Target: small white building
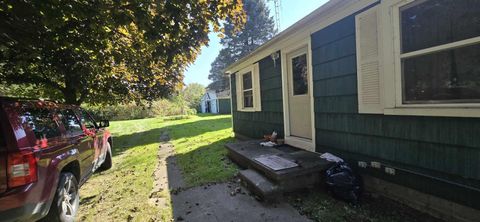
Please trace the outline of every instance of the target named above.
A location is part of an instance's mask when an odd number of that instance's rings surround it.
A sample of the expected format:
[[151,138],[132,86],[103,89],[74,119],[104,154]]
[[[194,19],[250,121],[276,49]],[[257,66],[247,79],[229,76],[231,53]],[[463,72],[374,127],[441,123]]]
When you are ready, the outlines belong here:
[[228,90],[220,92],[217,93],[215,90],[212,90],[208,89],[202,98],[200,104],[200,109],[201,113],[227,114],[231,113],[230,98],[230,91]]

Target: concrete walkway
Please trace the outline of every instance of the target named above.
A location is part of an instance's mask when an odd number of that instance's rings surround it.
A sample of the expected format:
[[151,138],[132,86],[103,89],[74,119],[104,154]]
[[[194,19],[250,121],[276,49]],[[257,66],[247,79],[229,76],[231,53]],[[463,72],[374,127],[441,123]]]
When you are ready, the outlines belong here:
[[180,171],[176,164],[173,145],[168,142],[168,135],[165,131],[160,138],[161,142],[158,153],[159,161],[159,165],[154,173],[155,181],[151,197],[151,201],[160,207],[167,206],[167,198],[155,194],[163,192],[165,189],[169,189],[171,194],[171,203],[175,221],[202,222],[206,221],[231,222],[262,222],[276,221],[302,222],[311,221],[301,215],[290,205],[282,202],[274,204],[270,204],[257,201],[245,188],[241,187],[239,181],[235,180],[225,183],[221,183],[190,188],[186,190],[184,181]]
[[194,221],[243,222],[252,222],[256,221],[275,222],[285,221],[292,222],[310,221],[303,216],[299,215],[297,211],[287,203],[268,204],[258,201],[253,197],[247,194],[249,192],[244,190],[244,188],[240,188],[238,183],[234,182],[231,182],[193,188],[180,192],[176,195],[172,195],[173,210],[176,221]]

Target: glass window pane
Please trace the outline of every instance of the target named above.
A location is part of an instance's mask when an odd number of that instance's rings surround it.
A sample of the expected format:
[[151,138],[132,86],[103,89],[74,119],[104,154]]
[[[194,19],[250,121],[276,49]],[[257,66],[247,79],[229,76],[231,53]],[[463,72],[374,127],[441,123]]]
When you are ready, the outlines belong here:
[[244,103],[244,107],[253,107],[253,91],[251,90],[247,91],[244,91],[243,93]]
[[308,90],[308,79],[307,72],[308,74],[307,65],[307,59],[306,54],[304,54],[299,56],[292,59],[292,65],[293,87],[293,95],[300,95],[307,94]]
[[402,53],[409,52],[462,40],[480,36],[480,0],[463,0],[459,1],[449,0],[428,0],[421,3],[414,2],[401,8],[401,23]]
[[243,75],[242,74],[243,82],[243,90],[252,89],[252,74],[253,73],[249,72],[247,73]]
[[82,124],[84,124],[86,128],[91,129],[91,128],[95,128],[95,123],[93,119],[91,117],[85,110],[81,109],[81,120]]
[[26,108],[19,116],[20,121],[24,129],[28,129],[32,130],[37,140],[38,139],[51,138],[56,137],[61,135],[60,131],[57,124],[54,120],[49,110],[45,109],[31,108]]
[[67,136],[69,136],[78,135],[83,133],[83,131],[79,122],[73,111],[69,109],[68,109],[58,114],[60,116],[66,131]]
[[438,52],[433,54],[425,55],[402,60],[403,65],[404,103],[457,103],[480,102],[480,44],[460,48]]

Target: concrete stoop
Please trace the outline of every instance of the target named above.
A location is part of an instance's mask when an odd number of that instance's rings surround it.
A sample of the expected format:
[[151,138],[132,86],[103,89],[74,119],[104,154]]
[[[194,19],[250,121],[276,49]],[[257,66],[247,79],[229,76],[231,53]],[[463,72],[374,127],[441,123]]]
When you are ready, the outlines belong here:
[[[245,142],[231,143],[225,145],[228,151],[228,157],[245,169],[238,174],[244,184],[252,193],[265,200],[275,200],[281,197],[284,192],[289,192],[305,188],[310,188],[320,184],[323,172],[331,166],[331,163],[321,158],[319,154],[299,149],[286,145],[278,147],[264,147],[259,145],[260,141],[243,141]],[[274,170],[258,161],[254,158],[271,155],[275,155],[295,163],[299,166],[286,169],[278,170]]]
[[[238,173],[243,185],[259,198],[269,201],[274,201],[282,197],[283,193],[305,188],[310,188],[319,185],[323,179],[324,171],[333,164],[321,158],[320,154],[302,150],[286,145],[274,148],[270,147],[263,147],[259,145],[260,141],[242,141],[244,142],[231,143],[224,145],[228,151],[228,157],[244,169]],[[469,207],[465,206],[437,197],[417,191],[397,184],[392,183],[367,175],[362,175],[364,181],[365,189],[371,192],[379,194],[431,215],[440,219],[447,221],[469,222],[480,221],[480,211]],[[275,155],[297,163],[297,167],[276,171],[255,160],[255,158],[268,155]]]

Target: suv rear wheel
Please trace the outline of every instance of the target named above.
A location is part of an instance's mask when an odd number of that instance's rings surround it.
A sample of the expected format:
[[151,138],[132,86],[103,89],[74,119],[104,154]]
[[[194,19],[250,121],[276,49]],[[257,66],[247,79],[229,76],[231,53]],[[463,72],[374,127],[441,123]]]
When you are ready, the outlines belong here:
[[44,221],[56,221],[67,222],[74,221],[77,212],[79,207],[79,201],[78,182],[76,178],[73,174],[68,172],[60,173],[60,179],[58,187],[53,201],[49,212]]

